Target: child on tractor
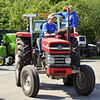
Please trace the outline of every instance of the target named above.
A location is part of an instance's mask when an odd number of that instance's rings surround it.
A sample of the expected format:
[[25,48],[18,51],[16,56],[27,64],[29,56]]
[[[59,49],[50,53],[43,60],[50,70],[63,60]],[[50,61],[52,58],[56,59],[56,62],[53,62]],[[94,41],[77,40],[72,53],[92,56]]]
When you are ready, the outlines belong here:
[[[73,6],[71,5],[67,7],[64,7],[63,9],[64,11],[69,9],[66,8],[69,8],[70,9],[69,22],[70,29],[70,33],[78,33],[76,31],[78,28],[78,17],[75,11],[74,10]],[[57,34],[62,36],[62,40],[64,37],[64,33],[66,33],[68,25],[68,12],[60,12],[58,13],[51,13],[54,15],[60,15],[65,18],[66,24],[64,28],[60,29],[57,33]]]

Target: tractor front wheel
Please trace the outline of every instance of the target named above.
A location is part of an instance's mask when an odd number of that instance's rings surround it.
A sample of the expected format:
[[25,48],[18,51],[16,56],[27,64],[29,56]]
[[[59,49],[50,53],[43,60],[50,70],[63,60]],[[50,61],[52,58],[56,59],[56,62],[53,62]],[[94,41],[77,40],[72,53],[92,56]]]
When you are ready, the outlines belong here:
[[75,89],[77,93],[84,96],[88,95],[93,91],[95,84],[95,75],[91,67],[87,65],[81,65],[80,68],[80,72],[78,74],[74,75],[73,80],[73,84]]
[[39,77],[37,72],[34,68],[34,66],[30,65],[28,65],[24,67],[23,68],[21,72],[21,86],[25,95],[31,97],[35,97],[37,94],[39,90],[39,83],[40,85],[39,81]]

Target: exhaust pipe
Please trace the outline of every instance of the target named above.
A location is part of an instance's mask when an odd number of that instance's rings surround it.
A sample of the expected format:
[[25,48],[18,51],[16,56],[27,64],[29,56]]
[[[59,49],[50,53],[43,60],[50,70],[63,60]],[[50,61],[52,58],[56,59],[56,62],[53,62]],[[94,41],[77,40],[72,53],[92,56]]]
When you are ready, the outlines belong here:
[[68,6],[68,24],[67,31],[67,35],[66,40],[69,41],[70,41],[70,31],[69,20],[70,8]]

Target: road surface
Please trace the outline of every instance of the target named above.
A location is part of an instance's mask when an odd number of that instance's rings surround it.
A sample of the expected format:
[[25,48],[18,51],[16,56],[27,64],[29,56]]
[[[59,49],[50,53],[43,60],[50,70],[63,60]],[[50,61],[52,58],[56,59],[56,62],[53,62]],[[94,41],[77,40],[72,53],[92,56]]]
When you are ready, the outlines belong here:
[[6,66],[8,65],[2,66],[0,66],[0,100],[100,100],[100,60],[83,60],[82,59],[81,64],[85,64],[90,65],[93,69],[95,73],[96,78],[96,82],[94,90],[91,95],[87,96],[81,96],[76,93],[73,87],[64,86],[62,80],[53,80],[49,78],[44,74],[39,75],[40,77],[40,89],[38,95],[34,98],[32,98],[25,96],[21,88],[17,87],[15,83],[15,64],[11,66]]

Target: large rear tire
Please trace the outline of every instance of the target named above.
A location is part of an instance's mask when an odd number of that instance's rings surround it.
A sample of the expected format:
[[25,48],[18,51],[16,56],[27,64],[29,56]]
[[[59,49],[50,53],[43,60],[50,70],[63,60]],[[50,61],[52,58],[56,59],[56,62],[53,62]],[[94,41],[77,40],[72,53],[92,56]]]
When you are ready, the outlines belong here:
[[26,37],[22,38],[24,37],[19,37],[17,38],[16,39],[16,43],[15,56],[15,72],[16,84],[17,86],[21,86],[20,81],[20,76],[22,68],[26,65],[29,65],[31,60],[31,52],[30,54],[31,50],[31,45],[30,40],[31,42],[30,38],[24,38]]
[[63,78],[63,82],[65,86],[73,86],[73,76],[71,75],[66,76],[68,77]]
[[71,59],[71,66],[73,69],[74,65],[75,67],[79,67],[80,65],[80,52],[77,39],[75,37],[71,37],[70,39],[71,45],[71,55],[70,53]]
[[[79,67],[80,65],[80,52],[77,40],[75,37],[71,37],[70,39],[71,45],[71,55],[70,53],[71,61],[71,67],[72,69],[76,67]],[[65,78],[63,78],[63,81],[64,85],[69,86],[73,86],[73,75],[70,75]]]
[[31,97],[35,97],[37,94],[39,90],[39,85],[40,87],[39,83],[40,85],[39,81],[39,77],[37,72],[34,68],[34,66],[30,65],[28,65],[24,67],[21,72],[21,86],[25,95]]
[[74,87],[77,93],[84,96],[88,95],[93,91],[95,84],[95,76],[94,72],[90,66],[86,65],[81,65],[80,68],[80,73],[79,73],[75,75],[74,76],[73,81]]

